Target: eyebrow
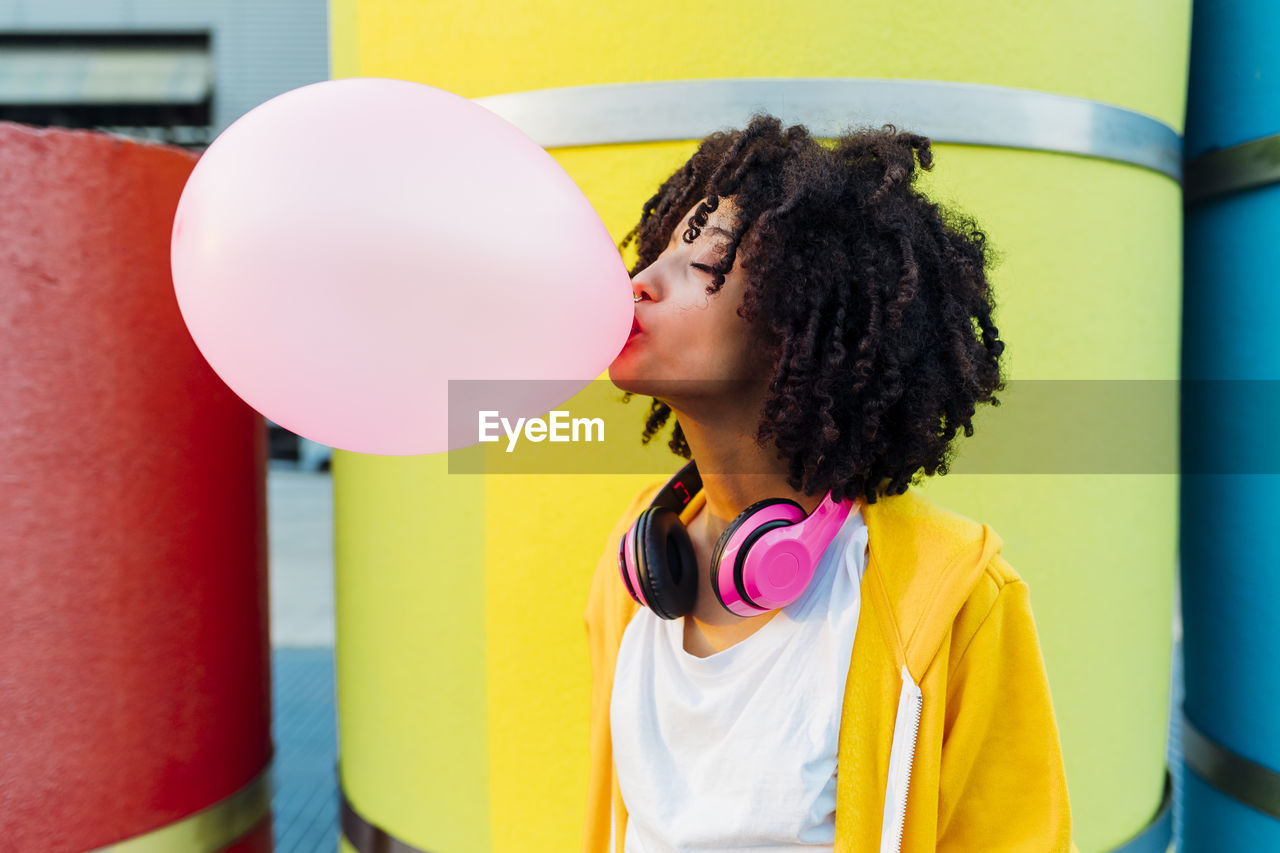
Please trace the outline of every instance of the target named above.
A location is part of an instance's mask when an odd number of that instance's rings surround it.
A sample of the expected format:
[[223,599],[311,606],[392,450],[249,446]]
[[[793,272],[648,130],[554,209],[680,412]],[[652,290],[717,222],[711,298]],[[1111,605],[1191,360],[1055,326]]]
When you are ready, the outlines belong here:
[[[717,233],[731,240],[733,239],[733,234],[726,230],[718,226],[712,225],[702,226],[701,230],[705,232],[710,232]],[[681,236],[684,232],[676,232],[672,238],[673,242],[677,236]]]

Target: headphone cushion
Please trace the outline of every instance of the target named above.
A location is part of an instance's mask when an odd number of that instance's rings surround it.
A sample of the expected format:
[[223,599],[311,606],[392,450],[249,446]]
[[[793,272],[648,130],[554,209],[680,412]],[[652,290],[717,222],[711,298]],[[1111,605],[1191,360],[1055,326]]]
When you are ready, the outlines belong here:
[[666,507],[651,507],[642,512],[636,523],[636,537],[637,573],[644,597],[652,610],[663,619],[675,619],[692,612],[697,595],[698,575],[695,552],[687,530],[676,512]]

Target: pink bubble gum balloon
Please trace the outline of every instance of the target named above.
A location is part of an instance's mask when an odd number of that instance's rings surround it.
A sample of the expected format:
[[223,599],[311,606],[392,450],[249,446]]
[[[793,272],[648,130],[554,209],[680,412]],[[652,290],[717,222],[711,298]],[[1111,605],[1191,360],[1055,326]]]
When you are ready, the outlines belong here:
[[449,444],[447,380],[502,379],[521,416],[545,415],[605,371],[627,340],[633,315],[629,276],[614,241],[579,187],[546,151],[505,120],[464,98],[424,84],[384,78],[351,78],[316,83],[282,94],[253,109],[225,130],[199,158],[177,206],[171,242],[172,270],[179,310],[206,360],[233,391],[268,419],[312,440],[346,450],[379,455],[424,455],[476,444],[479,430]]

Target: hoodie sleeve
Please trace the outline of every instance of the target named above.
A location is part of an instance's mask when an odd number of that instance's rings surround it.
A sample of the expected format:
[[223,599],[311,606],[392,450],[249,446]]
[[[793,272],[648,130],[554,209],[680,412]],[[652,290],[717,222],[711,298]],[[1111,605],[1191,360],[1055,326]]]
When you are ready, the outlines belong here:
[[616,849],[611,844],[620,816],[617,812],[622,806],[613,764],[609,723],[609,708],[618,647],[627,621],[638,607],[623,589],[617,567],[617,551],[619,540],[665,482],[650,485],[636,495],[606,537],[591,580],[584,618],[592,678],[589,718],[589,760],[588,793],[582,851],[586,853],[602,853]]
[[997,570],[986,577],[999,588],[988,611],[950,669],[943,745],[941,754],[937,851],[1055,851],[1079,853],[1071,839],[1071,816],[1058,728],[1026,583]]
[[620,632],[617,590],[612,588],[612,582],[617,573],[616,564],[617,541],[626,531],[626,519],[634,503],[609,533],[593,574],[585,616],[585,624],[592,676],[591,699],[589,722],[589,777],[583,849],[584,853],[602,853],[613,850],[612,837],[613,774],[611,744],[609,729],[609,702],[617,651],[616,640]]

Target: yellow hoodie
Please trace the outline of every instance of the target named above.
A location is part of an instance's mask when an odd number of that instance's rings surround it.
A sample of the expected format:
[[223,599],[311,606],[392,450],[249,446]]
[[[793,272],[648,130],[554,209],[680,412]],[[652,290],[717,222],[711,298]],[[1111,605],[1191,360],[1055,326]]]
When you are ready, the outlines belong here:
[[[861,585],[862,602],[845,689],[839,738],[834,850],[839,852],[1018,851],[1079,853],[1071,839],[1071,816],[1058,730],[1026,585],[1000,554],[1002,539],[989,527],[940,507],[910,488],[906,493],[862,504],[869,537],[869,560]],[[620,794],[611,749],[609,710],[617,654],[626,624],[639,608],[624,589],[617,568],[617,541],[664,484],[664,479],[641,490],[608,536],[591,583],[585,618],[593,677],[590,717],[590,763],[584,853],[608,853],[611,815],[616,822],[616,853],[623,853],[627,813]],[[688,524],[706,501],[701,490],[680,513]]]

